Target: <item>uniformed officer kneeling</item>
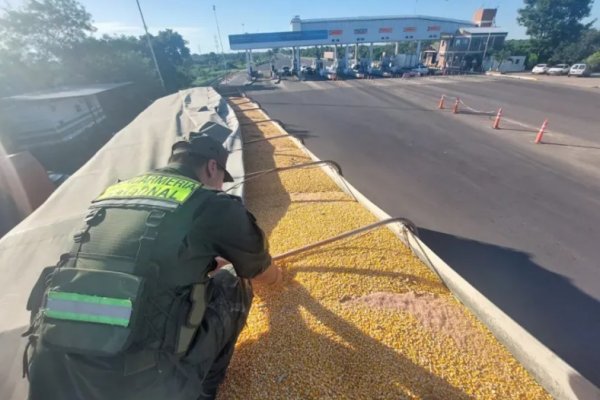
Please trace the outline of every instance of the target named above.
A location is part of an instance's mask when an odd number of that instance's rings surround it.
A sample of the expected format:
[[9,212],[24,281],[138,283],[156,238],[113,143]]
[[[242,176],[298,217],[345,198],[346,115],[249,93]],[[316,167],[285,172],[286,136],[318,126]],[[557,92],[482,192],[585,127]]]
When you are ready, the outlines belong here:
[[176,142],[167,167],[110,186],[91,204],[82,230],[75,235],[72,249],[62,256],[57,266],[45,268],[33,290],[27,306],[32,313],[31,327],[26,334],[29,340],[24,360],[24,373],[30,380],[29,398],[48,400],[208,399],[214,398],[233,354],[235,343],[248,315],[252,300],[251,280],[265,284],[273,284],[281,281],[281,270],[272,264],[264,234],[239,199],[221,192],[223,181],[230,182],[232,178],[225,168],[228,154],[221,144],[206,136],[197,136],[189,142]]

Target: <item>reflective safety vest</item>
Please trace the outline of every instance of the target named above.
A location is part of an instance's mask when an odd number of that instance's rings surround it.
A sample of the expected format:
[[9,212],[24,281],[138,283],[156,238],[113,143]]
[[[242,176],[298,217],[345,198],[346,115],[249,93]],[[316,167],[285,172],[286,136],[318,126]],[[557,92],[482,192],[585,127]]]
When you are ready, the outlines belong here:
[[203,317],[206,308],[208,271],[215,266],[210,254],[206,256],[205,265],[181,263],[179,257],[195,218],[205,201],[216,193],[203,187],[201,183],[181,176],[152,172],[108,187],[90,206],[83,229],[74,236],[74,245],[71,251],[63,256],[57,266],[46,268],[31,294],[28,305],[34,317],[29,333],[49,347],[63,352],[95,356],[112,356],[132,354],[150,350],[177,355],[185,354]]

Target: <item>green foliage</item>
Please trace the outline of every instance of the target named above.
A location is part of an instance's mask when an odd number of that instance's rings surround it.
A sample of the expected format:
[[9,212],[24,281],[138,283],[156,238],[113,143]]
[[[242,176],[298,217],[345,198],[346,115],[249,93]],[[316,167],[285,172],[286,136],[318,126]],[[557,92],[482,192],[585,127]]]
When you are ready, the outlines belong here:
[[183,66],[190,62],[191,62],[191,56],[189,48],[187,46],[188,42],[184,40],[180,34],[170,29],[166,29],[165,31],[160,31],[157,36],[152,38],[152,43],[158,58],[159,54],[161,59],[173,65],[178,66]]
[[135,82],[141,87],[149,98],[157,98],[162,92],[152,60],[146,53],[148,51],[145,43],[134,37],[111,37],[105,36],[99,39],[89,37],[77,45],[64,57],[62,63],[62,84],[82,84],[95,82],[99,83],[114,82]]
[[[20,9],[6,8],[0,18],[0,96],[56,86],[103,82],[133,82],[143,89],[146,97],[155,98],[165,93],[160,86],[157,74],[145,36],[139,37],[109,37],[95,38],[91,36],[95,29],[92,24],[90,15],[76,0],[27,0]],[[168,29],[150,38],[167,91],[171,92],[190,86],[196,77],[190,72],[193,62],[187,43],[179,33]]]
[[76,44],[87,37],[87,35],[95,30],[91,21],[91,16],[76,0],[29,0],[19,9],[4,8],[4,14],[0,18],[0,36],[2,40],[0,46],[5,50],[9,51],[13,57],[32,59],[39,61],[48,61],[54,59],[60,59],[64,52],[69,50]]
[[524,0],[525,7],[519,10],[518,23],[527,28],[527,32],[532,38],[533,49],[542,61],[551,59],[556,49],[565,48],[570,44],[578,41],[583,33],[591,27],[592,23],[583,24],[582,20],[590,15],[593,0]]
[[591,68],[595,71],[600,71],[600,51],[597,51],[591,55],[586,59],[586,63],[590,65]]
[[537,54],[533,50],[533,45],[531,40],[527,39],[522,39],[518,40],[512,39],[514,40],[506,40],[504,44],[504,48],[511,54],[508,55],[521,56],[526,56],[526,60],[525,62],[527,68],[533,68],[538,62],[538,58]]
[[521,56],[525,56],[529,55],[532,51],[532,44],[530,40],[505,40],[504,48],[508,50],[513,54],[510,55]]
[[498,66],[497,68],[499,71],[501,67],[504,62],[505,61],[513,54],[511,50],[506,47],[502,49],[494,51],[492,55],[494,59],[498,62]]
[[[159,32],[157,36],[151,36],[151,41],[157,60],[158,65],[165,83],[167,92],[173,92],[188,86],[192,83],[193,79],[188,70],[192,63],[191,54],[186,42],[180,34],[169,29]],[[145,57],[150,58],[151,54],[144,37],[139,38],[144,44],[140,47]]]
[[570,43],[566,43],[558,47],[548,61],[555,63],[563,62],[570,63],[574,63],[581,62],[595,52],[600,51],[600,31],[596,29],[588,29],[582,34],[580,39],[575,42]]
[[526,67],[530,69],[531,69],[539,62],[539,58],[537,54],[535,53],[530,53],[526,61]]
[[[189,74],[193,79],[192,86],[206,86],[211,84],[218,78],[222,77],[227,73],[246,69],[246,56],[244,52],[237,53],[217,54],[213,52],[201,55],[195,54],[192,55],[193,64],[189,70]],[[253,53],[253,57],[256,65],[270,60],[266,53]]]

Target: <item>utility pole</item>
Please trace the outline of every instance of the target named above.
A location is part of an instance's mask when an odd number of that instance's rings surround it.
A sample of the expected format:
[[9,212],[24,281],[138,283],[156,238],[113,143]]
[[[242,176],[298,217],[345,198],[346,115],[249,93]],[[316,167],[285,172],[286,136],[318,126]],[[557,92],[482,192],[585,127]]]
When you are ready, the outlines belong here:
[[166,90],[165,84],[159,67],[157,61],[156,57],[150,38],[145,20],[142,11],[139,1],[140,0],[136,0],[137,5],[141,18],[146,35],[147,42],[153,59],[158,76],[163,90],[167,91]]
[[217,29],[218,37],[221,49],[222,56],[223,60],[223,65],[226,72],[227,74],[227,65],[224,52],[224,48],[222,42],[220,29],[217,16],[216,10],[216,6],[214,4],[213,7],[213,11],[216,25]]

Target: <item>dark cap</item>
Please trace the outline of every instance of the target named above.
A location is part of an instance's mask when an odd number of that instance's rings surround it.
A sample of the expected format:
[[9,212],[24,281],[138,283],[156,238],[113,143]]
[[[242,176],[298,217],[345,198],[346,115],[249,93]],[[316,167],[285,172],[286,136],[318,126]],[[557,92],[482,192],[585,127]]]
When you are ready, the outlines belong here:
[[229,154],[222,144],[206,135],[198,135],[193,137],[190,141],[180,141],[175,143],[172,147],[172,154],[188,153],[192,155],[196,155],[208,159],[214,159],[219,167],[224,170],[225,173],[224,182],[233,182],[233,178],[226,169],[227,160]]

